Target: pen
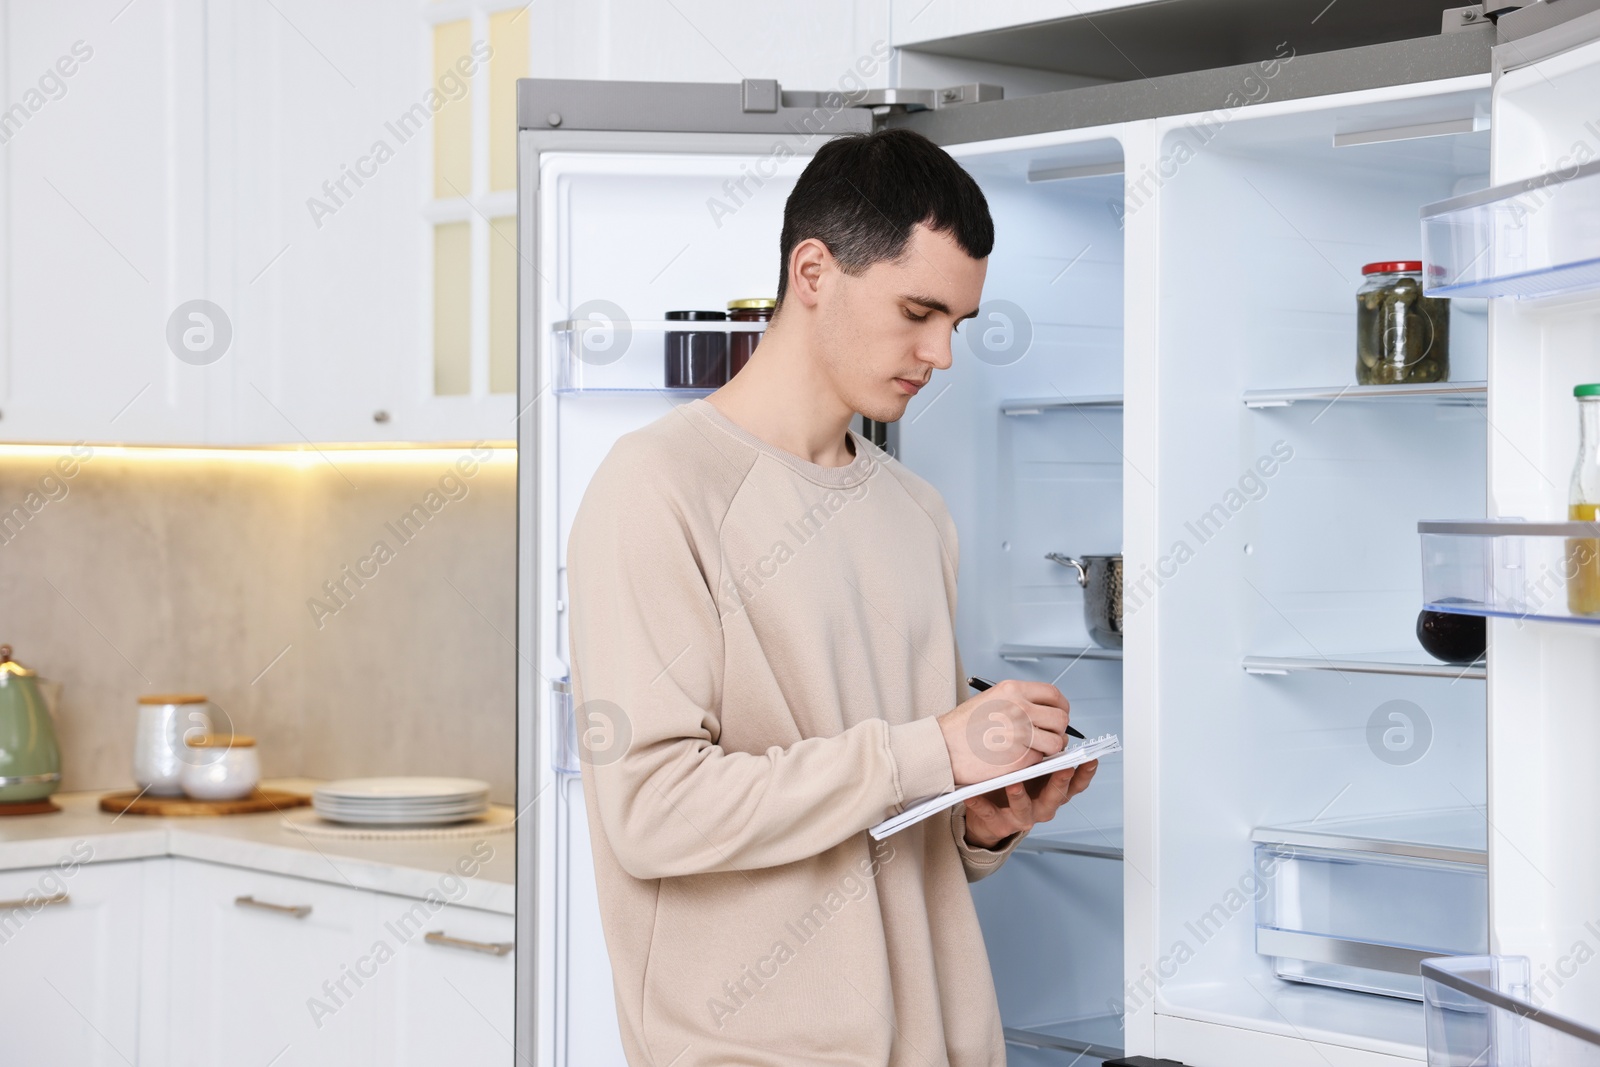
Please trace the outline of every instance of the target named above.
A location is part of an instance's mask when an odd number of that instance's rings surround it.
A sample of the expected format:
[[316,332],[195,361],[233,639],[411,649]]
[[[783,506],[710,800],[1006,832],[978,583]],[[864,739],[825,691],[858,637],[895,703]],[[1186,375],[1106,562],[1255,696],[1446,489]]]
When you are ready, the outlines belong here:
[[[985,691],[993,687],[994,683],[972,675],[967,680],[968,685],[978,692]],[[1068,725],[1065,730],[1068,735],[1081,739],[1085,739],[1085,735],[1076,729]]]

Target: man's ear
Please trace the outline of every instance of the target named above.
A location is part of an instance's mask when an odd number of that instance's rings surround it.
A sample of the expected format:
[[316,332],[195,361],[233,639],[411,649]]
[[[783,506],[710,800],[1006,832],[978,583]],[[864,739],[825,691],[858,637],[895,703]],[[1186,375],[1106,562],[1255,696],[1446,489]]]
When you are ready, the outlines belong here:
[[798,243],[791,253],[788,283],[789,294],[794,295],[806,307],[813,308],[817,305],[820,291],[828,274],[837,272],[837,265],[825,244],[816,238],[809,238]]

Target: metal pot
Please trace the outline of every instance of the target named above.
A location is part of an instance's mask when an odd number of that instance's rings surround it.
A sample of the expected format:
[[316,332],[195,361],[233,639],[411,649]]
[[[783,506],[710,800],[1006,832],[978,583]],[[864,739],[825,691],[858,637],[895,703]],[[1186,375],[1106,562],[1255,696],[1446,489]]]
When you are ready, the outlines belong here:
[[1092,555],[1076,558],[1052,552],[1046,554],[1046,558],[1075,570],[1078,582],[1085,590],[1084,607],[1085,622],[1091,639],[1100,647],[1122,649],[1123,562],[1121,555]]

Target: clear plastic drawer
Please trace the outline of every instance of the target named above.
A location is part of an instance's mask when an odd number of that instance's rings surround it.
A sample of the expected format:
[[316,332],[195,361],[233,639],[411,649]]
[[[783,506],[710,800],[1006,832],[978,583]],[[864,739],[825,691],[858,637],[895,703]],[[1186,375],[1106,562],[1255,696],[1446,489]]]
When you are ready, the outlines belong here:
[[1428,521],[1417,524],[1421,538],[1424,605],[1427,609],[1465,614],[1600,624],[1600,522],[1534,522],[1506,520]]
[[1285,980],[1421,1001],[1420,963],[1424,958],[1487,952],[1487,880],[1481,818],[1470,810],[1410,817],[1424,833],[1408,833],[1402,819],[1393,824],[1398,833],[1368,836],[1369,828],[1359,824],[1257,829],[1257,869],[1269,872],[1267,892],[1257,901],[1256,950],[1272,959],[1276,976]]
[[1600,1067],[1600,1031],[1534,1007],[1529,999],[1529,961],[1525,957],[1475,956],[1426,960],[1422,965],[1428,1067]]
[[1425,293],[1436,297],[1538,297],[1600,288],[1600,163],[1590,163],[1515,183],[1490,188],[1424,207],[1422,223],[1423,275]]

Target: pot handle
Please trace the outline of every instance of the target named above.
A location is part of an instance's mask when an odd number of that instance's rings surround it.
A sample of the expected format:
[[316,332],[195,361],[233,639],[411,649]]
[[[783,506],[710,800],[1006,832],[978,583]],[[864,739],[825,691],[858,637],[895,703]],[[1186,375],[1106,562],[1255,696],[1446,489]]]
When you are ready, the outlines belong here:
[[1055,552],[1046,553],[1045,558],[1053,561],[1059,564],[1073,568],[1076,572],[1077,580],[1081,587],[1088,587],[1088,574],[1085,564],[1078,559]]

